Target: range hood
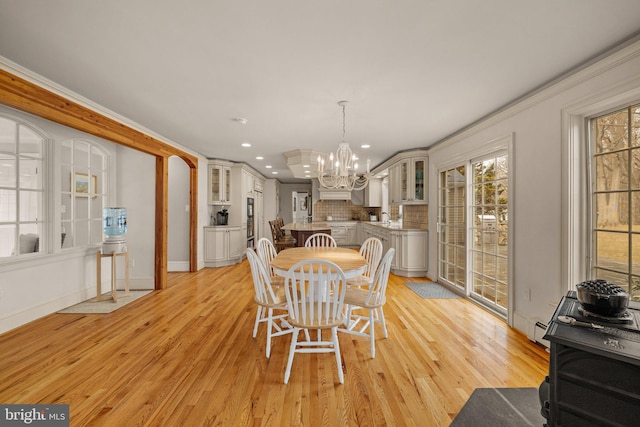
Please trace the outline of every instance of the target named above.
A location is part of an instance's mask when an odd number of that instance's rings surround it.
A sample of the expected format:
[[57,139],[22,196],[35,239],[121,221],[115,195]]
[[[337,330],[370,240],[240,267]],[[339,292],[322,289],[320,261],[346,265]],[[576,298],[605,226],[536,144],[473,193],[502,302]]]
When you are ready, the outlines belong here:
[[344,189],[329,189],[319,188],[319,200],[351,200],[351,191]]

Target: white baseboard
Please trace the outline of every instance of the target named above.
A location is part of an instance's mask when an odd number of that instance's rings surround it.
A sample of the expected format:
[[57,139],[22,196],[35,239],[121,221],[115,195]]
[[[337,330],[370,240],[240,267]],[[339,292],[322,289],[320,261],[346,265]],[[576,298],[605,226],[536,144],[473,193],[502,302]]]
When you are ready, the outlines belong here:
[[186,272],[190,271],[190,268],[189,261],[169,261],[167,264],[167,268],[169,272]]
[[[0,317],[0,334],[13,329],[62,309],[96,296],[96,288],[94,284],[85,288],[56,298],[38,305],[24,309],[18,312],[10,313]],[[153,277],[147,278],[134,278],[130,279],[130,290],[153,290],[155,286]],[[117,279],[117,289],[125,290],[125,280]],[[102,291],[107,293],[108,289],[103,284]]]
[[[153,277],[147,278],[131,278],[129,284],[129,288],[132,290],[153,290],[155,287],[155,283]],[[116,282],[116,288],[119,290],[125,290],[125,279],[118,279]],[[105,288],[103,284],[103,292],[110,290]]]
[[95,285],[84,289],[67,294],[41,304],[27,308],[18,312],[11,313],[0,318],[0,333],[3,333],[50,314],[95,296],[96,292]]
[[520,315],[516,313],[514,316],[514,328],[518,329],[526,333],[527,337],[532,341],[543,345],[548,348],[550,347],[550,342],[541,338],[545,335],[547,326],[545,322],[539,319],[533,319]]

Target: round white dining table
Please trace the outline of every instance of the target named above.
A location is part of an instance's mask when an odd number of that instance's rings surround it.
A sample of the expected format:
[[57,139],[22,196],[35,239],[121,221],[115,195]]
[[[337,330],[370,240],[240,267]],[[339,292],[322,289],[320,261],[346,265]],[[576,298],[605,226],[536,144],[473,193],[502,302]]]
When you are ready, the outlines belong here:
[[333,262],[341,268],[344,273],[346,279],[355,277],[364,273],[366,265],[366,259],[360,255],[358,251],[352,249],[336,247],[295,247],[280,251],[272,261],[271,264],[276,274],[284,277],[289,269],[298,262],[310,259],[319,259]]

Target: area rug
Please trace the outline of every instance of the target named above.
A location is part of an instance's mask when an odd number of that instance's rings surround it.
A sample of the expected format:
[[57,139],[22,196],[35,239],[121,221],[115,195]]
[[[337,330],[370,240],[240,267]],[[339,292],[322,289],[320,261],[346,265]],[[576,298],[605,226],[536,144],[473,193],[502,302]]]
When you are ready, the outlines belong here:
[[[113,300],[109,299],[101,301],[92,301],[92,299],[87,300],[59,311],[57,313],[70,314],[103,314],[110,313],[152,292],[152,290],[138,290],[134,291],[130,291],[128,295],[124,295],[124,291],[117,291],[117,302],[113,302]],[[106,296],[109,294],[103,294]]]
[[415,292],[418,295],[422,298],[446,299],[447,298],[459,298],[459,295],[449,290],[442,286],[432,282],[405,282],[405,285]]
[[541,414],[537,388],[477,388],[472,394],[451,424],[450,427],[498,427],[542,426],[547,421]]

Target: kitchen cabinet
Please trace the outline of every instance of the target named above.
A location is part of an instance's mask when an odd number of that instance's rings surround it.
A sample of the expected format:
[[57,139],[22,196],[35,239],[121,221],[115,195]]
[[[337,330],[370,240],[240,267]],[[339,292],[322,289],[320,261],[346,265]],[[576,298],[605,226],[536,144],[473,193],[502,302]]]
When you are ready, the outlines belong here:
[[369,207],[382,207],[382,179],[378,178],[371,178],[367,186],[364,190],[364,206]]
[[243,193],[248,197],[253,197],[257,193],[263,192],[263,179],[259,178],[248,171],[243,169],[242,171],[243,181]]
[[208,182],[209,204],[223,204],[227,205],[231,203],[231,187],[232,183],[231,174],[231,164],[228,165],[221,162],[211,162],[208,166]]
[[355,225],[354,225],[347,228],[347,244],[350,246],[360,246],[358,245],[357,234],[357,229]]
[[422,204],[427,203],[427,168],[428,166],[427,157],[414,157],[401,160],[389,168],[390,170],[390,176],[389,180],[390,184],[390,199],[391,203],[402,204]]
[[327,224],[331,227],[331,234],[338,246],[358,246],[357,233],[357,222],[331,222]]
[[392,266],[394,273],[405,277],[421,277],[426,276],[427,270],[428,239],[426,230],[400,230],[393,233],[392,245],[396,248],[395,262],[395,266]]
[[208,226],[204,228],[204,259],[206,267],[217,267],[235,264],[241,261],[244,250],[246,246],[246,228],[238,226]]
[[378,225],[362,223],[361,225],[363,241],[371,237],[375,237],[381,240],[383,247],[383,254],[387,252],[389,248],[394,248],[396,252],[391,265],[391,271],[398,276],[409,277],[422,277],[426,276],[428,268],[428,233],[426,230],[410,229],[399,229]]

